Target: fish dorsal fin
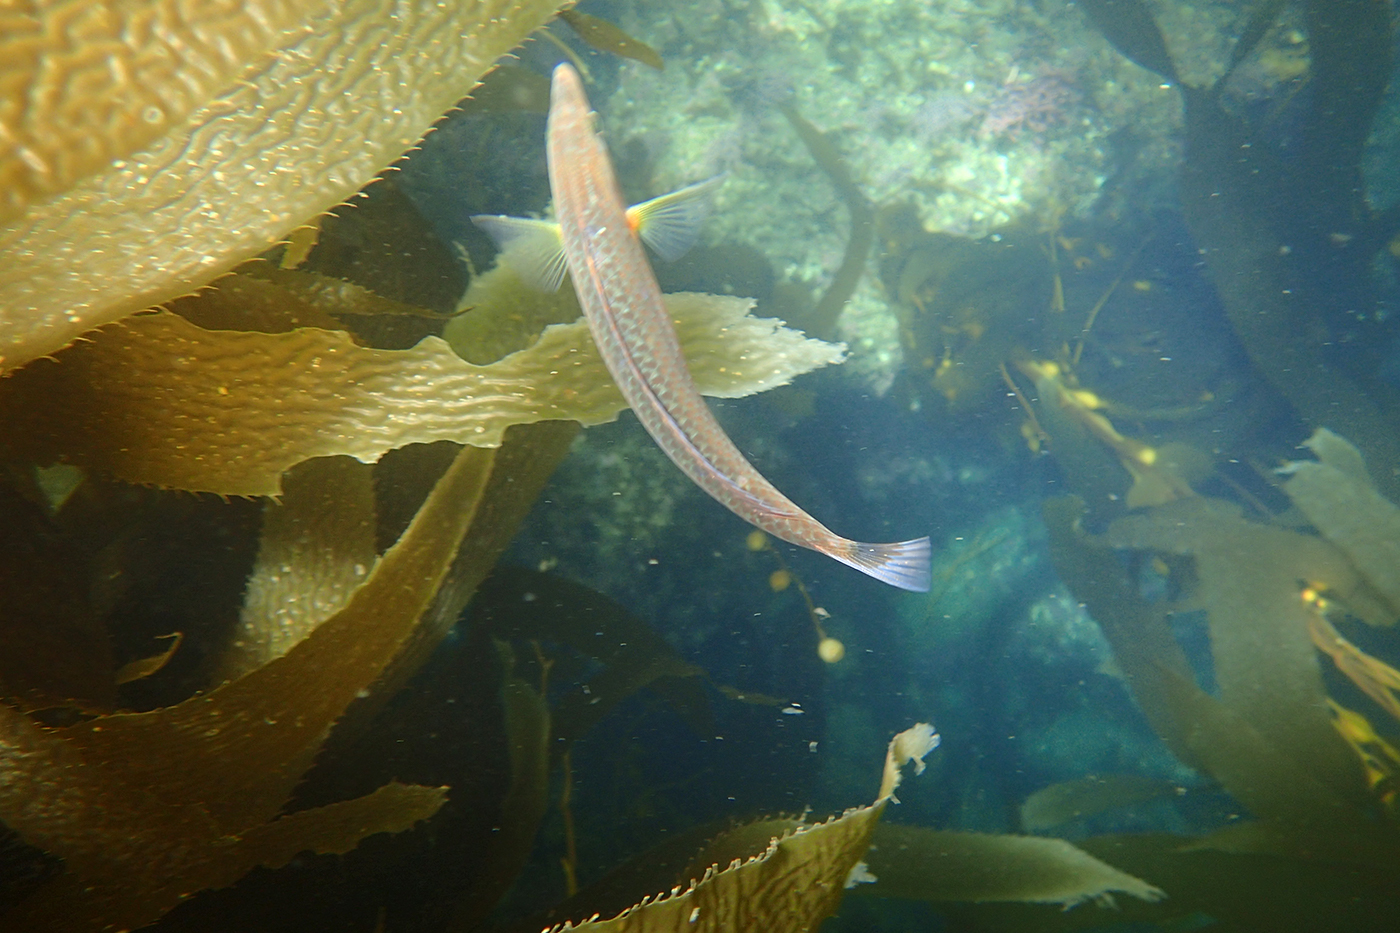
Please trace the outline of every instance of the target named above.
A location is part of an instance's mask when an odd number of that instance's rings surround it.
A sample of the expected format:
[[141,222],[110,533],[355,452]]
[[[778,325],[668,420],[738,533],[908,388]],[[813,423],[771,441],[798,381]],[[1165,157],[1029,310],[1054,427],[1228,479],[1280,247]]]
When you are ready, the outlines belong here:
[[555,292],[560,288],[567,270],[560,229],[557,223],[543,220],[511,217],[502,215],[476,215],[470,219],[495,241],[501,252],[500,260],[512,268],[522,281],[534,288],[546,292]]
[[628,224],[636,231],[644,243],[665,261],[673,261],[685,254],[696,242],[701,226],[711,210],[711,195],[726,177],[722,174],[707,180],[687,186],[676,191],[632,206],[627,211]]

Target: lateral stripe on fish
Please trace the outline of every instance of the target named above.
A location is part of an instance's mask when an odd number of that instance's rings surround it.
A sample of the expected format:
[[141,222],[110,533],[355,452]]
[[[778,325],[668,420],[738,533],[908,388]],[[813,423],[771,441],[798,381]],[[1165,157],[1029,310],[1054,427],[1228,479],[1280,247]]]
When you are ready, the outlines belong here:
[[[930,538],[884,544],[861,543],[838,536],[789,500],[753,467],[726,434],[695,387],[636,228],[648,215],[645,209],[629,214],[624,208],[608,154],[591,121],[592,115],[578,73],[566,62],[554,70],[547,130],[547,162],[564,256],[583,311],[601,355],[625,399],[661,449],[695,483],[738,516],[779,539],[815,550],[884,582],[908,590],[926,592],[930,587]],[[686,196],[707,194],[718,178],[681,191]],[[666,240],[667,253],[676,243]]]

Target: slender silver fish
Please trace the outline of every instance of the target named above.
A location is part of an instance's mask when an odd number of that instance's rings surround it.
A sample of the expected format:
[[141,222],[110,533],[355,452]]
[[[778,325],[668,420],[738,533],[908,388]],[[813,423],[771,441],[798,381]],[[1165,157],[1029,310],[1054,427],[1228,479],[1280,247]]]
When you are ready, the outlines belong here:
[[785,497],[747,461],[714,417],[693,382],[657,282],[620,193],[606,147],[594,128],[591,110],[577,72],[566,62],[554,70],[547,133],[548,169],[565,260],[581,306],[601,355],[625,399],[662,450],[701,488],[741,518],[780,539],[818,551],[886,583],[911,591],[927,592],[930,585],[930,538],[883,544],[860,543],[836,535]]

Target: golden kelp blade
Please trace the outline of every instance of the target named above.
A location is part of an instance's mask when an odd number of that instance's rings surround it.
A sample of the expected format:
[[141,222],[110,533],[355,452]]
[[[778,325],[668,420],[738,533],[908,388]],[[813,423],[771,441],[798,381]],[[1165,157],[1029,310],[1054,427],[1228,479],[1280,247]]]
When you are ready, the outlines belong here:
[[215,684],[241,676],[284,654],[339,611],[365,581],[377,562],[375,500],[370,466],[343,456],[311,459],[292,468],[283,478],[284,493],[279,501],[268,501],[264,506],[258,554],[248,579],[237,628],[212,680]]
[[1338,731],[1358,755],[1365,771],[1368,784],[1393,818],[1400,815],[1397,811],[1397,795],[1400,791],[1400,751],[1376,733],[1367,719],[1359,713],[1342,706],[1329,698],[1329,707],[1333,715],[1333,721]]
[[[1100,410],[1103,402],[1093,393],[1067,383],[1068,375],[1058,363],[1029,360],[1017,363],[1021,371],[1035,382],[1040,401],[1046,412],[1045,424],[1062,423],[1064,419],[1078,425],[1085,432],[1109,448],[1132,477],[1133,483],[1126,496],[1126,504],[1130,509],[1159,505],[1196,494],[1170,463],[1161,458],[1157,450],[1140,441],[1122,435]],[[1059,443],[1067,443],[1070,439],[1061,437]]]
[[1396,720],[1400,720],[1400,672],[1383,661],[1366,653],[1341,635],[1322,612],[1314,612],[1309,620],[1309,634],[1317,648],[1331,657],[1338,670]]
[[298,26],[314,4],[267,2],[226,3],[122,2],[93,0],[80,4],[46,3],[7,5],[0,13],[0,72],[4,72],[6,93],[0,99],[0,125],[7,129],[0,143],[0,223],[11,220],[29,205],[62,192],[117,160],[143,149],[237,79],[249,63],[274,54],[285,33]]
[[[554,14],[556,0],[463,0],[447,3],[370,0],[236,3],[110,0],[100,3],[47,3],[0,21],[0,72],[6,82],[0,125],[19,128],[17,145],[0,146],[0,175],[18,186],[0,223],[0,372],[57,350],[88,329],[192,291],[353,194],[408,149],[507,51]],[[167,43],[185,41],[173,67],[146,61]],[[72,54],[38,55],[36,49],[71,37],[77,39]],[[51,87],[55,94],[35,96],[18,89]],[[126,40],[104,45],[110,33]],[[57,157],[70,149],[87,155]]]
[[[922,758],[936,747],[937,734],[926,724],[919,724],[893,738],[888,747],[880,795],[874,803],[819,824],[783,825],[784,833],[771,837],[765,848],[751,858],[725,866],[714,864],[686,889],[677,888],[640,903],[611,920],[557,926],[554,932],[577,929],[615,933],[646,933],[659,930],[685,930],[697,933],[730,933],[735,930],[786,933],[815,930],[836,909],[851,878],[860,876],[857,866],[869,846],[871,835],[897,783],[901,767],[913,760],[919,773],[924,769]],[[727,847],[721,838],[717,847]]]
[[[276,334],[205,330],[176,315],[158,312],[115,324],[61,354],[57,362],[43,361],[0,382],[0,419],[11,427],[0,443],[9,455],[35,462],[67,460],[131,482],[232,495],[276,495],[285,469],[314,456],[348,455],[372,463],[388,450],[410,444],[447,440],[479,446],[497,446],[508,425],[558,419],[594,424],[613,420],[624,405],[582,322],[551,327],[529,348],[485,367],[465,363],[440,339],[431,336],[407,351],[357,347],[345,332],[306,328]],[[841,359],[843,348],[807,339],[775,322],[746,315],[752,302],[722,296],[672,295],[668,306],[696,363],[694,374],[704,392],[720,397],[740,396],[784,383],[793,376]]]

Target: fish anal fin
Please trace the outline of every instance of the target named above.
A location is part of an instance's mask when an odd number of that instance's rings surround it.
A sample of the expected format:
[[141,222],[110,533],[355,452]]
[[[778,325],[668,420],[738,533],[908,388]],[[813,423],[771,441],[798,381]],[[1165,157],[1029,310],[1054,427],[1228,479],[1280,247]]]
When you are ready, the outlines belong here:
[[668,194],[634,205],[627,210],[628,222],[646,245],[665,261],[673,261],[685,254],[697,241],[700,229],[711,210],[711,198],[714,191],[724,180],[725,175],[718,175],[705,181],[690,185]]
[[470,219],[495,241],[501,252],[500,261],[507,265],[527,284],[543,292],[556,292],[562,284],[567,268],[559,225],[551,221],[496,215],[476,215]]

